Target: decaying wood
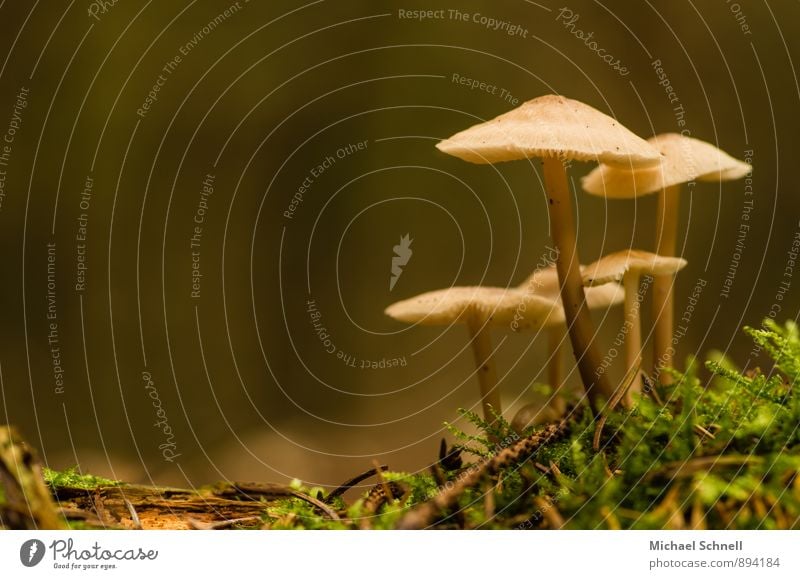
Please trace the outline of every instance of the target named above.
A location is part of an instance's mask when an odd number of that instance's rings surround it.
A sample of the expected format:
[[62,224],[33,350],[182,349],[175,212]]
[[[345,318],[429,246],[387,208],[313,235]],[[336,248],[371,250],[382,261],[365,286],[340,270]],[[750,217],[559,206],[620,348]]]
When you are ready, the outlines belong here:
[[[295,498],[311,504],[318,513],[332,520],[340,520],[339,513],[320,497],[314,497],[284,485],[253,482],[222,482],[213,486],[190,490],[177,488],[111,483],[91,488],[63,485],[51,487],[45,484],[42,467],[33,451],[11,427],[0,427],[0,528],[19,529],[58,529],[67,527],[67,522],[80,523],[93,528],[126,529],[220,529],[234,527],[260,528],[266,525],[265,513],[271,502],[288,498]],[[368,496],[366,502],[377,511],[386,501],[403,496],[404,490],[399,484],[382,481]],[[345,483],[329,495],[329,499],[342,493],[355,484],[386,469],[384,465],[379,466]],[[392,496],[386,496],[386,489],[390,490]]]
[[[313,506],[319,515],[338,521],[344,512],[338,512],[321,496],[311,496],[281,484],[242,482],[223,482],[213,486],[190,490],[175,488],[112,483],[90,488],[83,486],[49,486],[44,480],[42,467],[32,450],[11,427],[0,427],[0,528],[25,529],[59,529],[78,522],[92,528],[131,529],[218,529],[235,527],[262,528],[268,525],[267,510],[272,502],[289,498],[301,499]],[[495,455],[459,472],[456,481],[447,482],[438,495],[405,513],[399,524],[400,529],[424,528],[434,523],[441,514],[453,508],[464,491],[484,483],[493,484],[492,479],[499,471],[524,461],[544,445],[564,437],[569,432],[567,419],[500,449]],[[349,481],[328,495],[328,501],[369,476],[378,475],[379,482],[364,498],[365,512],[374,514],[388,502],[405,497],[408,490],[398,482],[385,480],[382,475],[385,466],[376,464],[375,468]],[[462,465],[457,453],[450,453],[453,464]],[[362,527],[369,528],[369,517],[365,517]],[[439,477],[443,483],[444,473],[440,471]]]
[[213,489],[190,490],[132,485],[112,485],[89,490],[80,488],[58,487],[52,490],[65,516],[72,520],[84,520],[93,526],[129,529],[189,529],[209,525],[227,524],[232,521],[246,519],[258,526],[266,505],[245,495],[232,495],[218,496]]

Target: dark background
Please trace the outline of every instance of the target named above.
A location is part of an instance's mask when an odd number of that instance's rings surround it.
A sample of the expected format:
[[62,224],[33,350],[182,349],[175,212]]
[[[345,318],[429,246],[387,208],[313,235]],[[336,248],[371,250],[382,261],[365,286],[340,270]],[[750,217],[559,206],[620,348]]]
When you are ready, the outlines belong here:
[[[513,0],[443,4],[412,2],[246,2],[195,45],[165,81],[145,119],[136,114],[165,64],[230,2],[166,2],[122,0],[92,19],[88,1],[51,1],[41,3],[6,2],[0,9],[0,133],[4,133],[21,86],[31,90],[9,161],[0,225],[3,278],[0,293],[1,422],[16,423],[54,468],[78,464],[84,470],[130,480],[195,485],[223,478],[261,480],[299,479],[331,485],[372,466],[373,457],[397,470],[423,469],[435,455],[445,420],[458,422],[457,407],[478,408],[465,329],[407,328],[381,313],[391,302],[451,284],[520,284],[546,250],[549,224],[538,170],[525,163],[475,167],[437,152],[435,141],[514,107],[503,98],[452,82],[453,73],[497,86],[522,101],[547,93],[562,93],[609,113],[642,137],[678,129],[676,118],[651,63],[659,58],[685,111],[686,129],[741,159],[752,150],[754,207],[744,222],[745,181],[698,185],[682,199],[680,244],[690,265],[679,276],[675,306],[680,316],[698,279],[706,282],[676,360],[718,348],[743,365],[763,364],[739,330],[773,313],[780,320],[798,317],[800,279],[785,275],[790,246],[800,227],[797,182],[798,131],[799,2],[583,1],[560,3]],[[610,202],[578,192],[579,241],[584,263],[625,247],[653,249],[655,197]],[[529,384],[543,379],[544,340],[539,335],[496,332],[504,397],[510,409],[535,399]],[[56,242],[56,307],[65,388],[56,392],[48,334],[47,245]],[[190,237],[203,179],[215,175],[201,240],[201,297],[193,300]],[[89,217],[86,290],[76,291],[76,241],[81,195],[87,175],[94,181]],[[305,309],[312,298],[335,348],[360,361],[405,358],[405,366],[362,370],[326,352]],[[631,72],[621,77],[557,20],[561,7],[580,16],[574,23]],[[415,253],[393,291],[389,291],[392,247],[408,232]],[[397,11],[424,8],[466,12],[470,21],[400,19]],[[309,186],[290,220],[283,215],[307,175],[329,155],[337,160]],[[743,222],[749,226],[729,297],[719,297]],[[527,29],[525,39],[471,21],[475,12]],[[596,318],[606,342],[618,332],[621,313]],[[367,140],[365,150],[335,158],[339,148]],[[158,426],[154,401],[161,406],[171,439]],[[179,458],[167,462],[159,446],[167,441]],[[570,173],[576,181],[592,167],[574,163]],[[781,281],[790,282],[781,302],[776,298]],[[154,386],[146,390],[142,372],[150,372]]]

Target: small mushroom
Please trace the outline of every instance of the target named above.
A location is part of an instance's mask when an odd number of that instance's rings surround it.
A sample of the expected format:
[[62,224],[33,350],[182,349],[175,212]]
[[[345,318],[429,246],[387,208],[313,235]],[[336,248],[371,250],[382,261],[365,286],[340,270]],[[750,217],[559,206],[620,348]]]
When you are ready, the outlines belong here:
[[[658,166],[641,169],[621,168],[607,164],[599,166],[583,179],[583,188],[589,193],[614,198],[632,198],[652,193],[659,192],[656,237],[656,253],[666,257],[675,255],[680,192],[681,184],[695,181],[720,182],[742,178],[752,170],[752,165],[736,159],[709,143],[674,133],[667,133],[653,137],[647,141],[664,156]],[[654,342],[654,369],[662,383],[668,384],[672,381],[669,375],[660,376],[662,368],[672,366],[673,296],[674,275],[664,275],[655,277],[654,284],[653,314],[655,319]]]
[[629,329],[625,339],[626,378],[632,381],[623,402],[628,406],[632,405],[632,392],[641,392],[642,384],[641,374],[642,350],[639,292],[641,275],[664,276],[672,276],[685,267],[688,262],[682,258],[660,256],[649,252],[637,250],[624,250],[606,256],[586,267],[583,273],[584,284],[588,286],[601,286],[610,282],[622,282],[625,292],[625,319]]
[[[546,327],[548,343],[548,385],[553,388],[553,393],[544,409],[538,402],[528,404],[519,409],[513,419],[511,425],[519,433],[529,426],[552,421],[562,418],[566,410],[566,401],[563,395],[563,370],[561,350],[565,330],[563,312],[561,318],[553,316]],[[555,266],[535,270],[518,288],[523,291],[537,294],[560,302],[560,286]],[[590,310],[603,309],[624,302],[624,292],[622,286],[614,282],[600,286],[585,288],[587,305]]]
[[441,151],[470,162],[483,164],[535,158],[542,158],[552,237],[558,253],[556,262],[567,323],[574,352],[585,389],[595,413],[600,411],[602,397],[609,398],[614,394],[611,384],[599,370],[600,358],[592,342],[595,332],[588,309],[580,274],[574,218],[572,211],[571,193],[564,164],[566,160],[593,161],[631,168],[650,166],[659,163],[659,152],[612,118],[583,103],[557,95],[546,95],[524,103],[516,109],[465,130],[437,144]]
[[488,422],[494,422],[494,414],[500,415],[502,411],[500,395],[497,385],[497,375],[489,331],[492,326],[504,325],[518,329],[540,328],[563,320],[562,308],[556,301],[512,288],[478,287],[455,287],[429,292],[391,305],[384,312],[389,316],[400,321],[425,325],[449,325],[460,322],[466,324],[471,336],[479,383],[484,418]]

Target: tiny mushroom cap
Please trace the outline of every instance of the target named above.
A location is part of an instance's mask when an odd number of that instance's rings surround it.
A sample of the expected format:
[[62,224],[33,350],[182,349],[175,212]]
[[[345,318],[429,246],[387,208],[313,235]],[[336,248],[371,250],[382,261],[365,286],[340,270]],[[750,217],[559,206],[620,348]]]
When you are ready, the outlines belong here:
[[623,302],[625,297],[623,287],[617,283],[609,283],[596,287],[587,288],[585,293],[586,297],[587,305],[590,310],[603,309]]
[[[454,287],[428,292],[390,305],[385,311],[386,315],[400,321],[432,326],[457,323],[471,316],[482,322],[487,322],[495,326],[508,325],[513,331],[546,328],[565,323],[565,315],[556,289],[554,293],[535,293],[518,288],[476,287]],[[622,302],[624,298],[624,291],[620,285],[610,283],[600,287],[587,289],[587,306],[591,309],[601,309]]]
[[560,291],[560,282],[555,264],[547,267],[537,267],[518,288],[522,290],[545,295],[557,296]]
[[619,282],[629,271],[642,275],[646,274],[653,275],[673,275],[688,265],[685,259],[678,257],[667,257],[644,251],[631,249],[610,254],[587,266],[584,270],[582,276],[585,286],[602,286],[611,282]]
[[437,144],[441,151],[473,163],[483,164],[534,158],[550,158],[555,157],[612,164],[631,168],[657,165],[661,156],[654,148],[612,118],[586,104],[559,95],[545,95],[526,102],[518,107],[491,120],[471,127]]
[[[517,289],[556,300],[560,300],[560,285],[555,265],[536,269]],[[596,283],[597,287],[588,287],[585,292],[587,304],[590,310],[602,309],[624,302],[624,290],[621,285],[611,282],[620,280],[609,280],[600,285]],[[562,311],[561,316],[554,316],[551,320],[553,324],[566,322]],[[580,266],[582,272],[586,270],[586,266]]]
[[563,311],[558,302],[550,298],[521,291],[515,288],[477,287],[454,287],[428,292],[415,297],[392,304],[384,311],[387,315],[400,321],[425,325],[448,325],[462,320],[462,318],[473,317],[493,325],[511,324],[516,321],[516,326],[523,328],[545,327],[563,318]]
[[610,198],[632,198],[660,191],[665,188],[696,180],[714,182],[734,180],[744,177],[751,171],[751,165],[736,159],[709,143],[675,133],[667,133],[652,137],[648,142],[663,155],[660,165],[643,169],[627,170],[605,164],[599,166],[582,179],[582,186],[586,192],[596,195],[603,195]]

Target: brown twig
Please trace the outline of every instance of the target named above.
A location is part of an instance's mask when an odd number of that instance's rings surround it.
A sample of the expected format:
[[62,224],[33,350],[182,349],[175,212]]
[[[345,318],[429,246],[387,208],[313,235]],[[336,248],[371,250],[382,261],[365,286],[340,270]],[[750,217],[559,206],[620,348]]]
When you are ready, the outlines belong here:
[[257,500],[261,497],[273,498],[285,496],[291,496],[307,502],[315,507],[332,520],[340,520],[338,514],[328,505],[324,502],[307,494],[293,489],[284,485],[269,483],[237,482],[218,487],[215,493],[219,496],[239,496],[253,500]]
[[599,451],[600,447],[600,441],[603,429],[607,420],[608,414],[613,411],[626,395],[638,374],[641,367],[641,363],[630,370],[626,375],[622,384],[615,391],[613,395],[609,400],[602,412],[597,421],[593,439],[593,450]]
[[493,476],[503,469],[527,459],[544,445],[564,437],[569,431],[569,422],[566,418],[558,422],[547,425],[541,430],[501,450],[493,456],[483,460],[468,468],[460,474],[451,486],[447,486],[431,499],[418,505],[405,514],[398,523],[397,529],[423,529],[434,523],[442,513],[454,507],[457,503],[459,498],[467,489],[476,487],[487,476]]
[[642,375],[645,385],[644,392],[649,394],[653,399],[659,406],[663,406],[664,404],[663,400],[658,393],[656,386],[657,384],[653,378],[648,375],[643,373]]
[[322,501],[316,498],[301,492],[292,490],[291,495],[312,505],[325,514],[329,519],[338,521],[340,518],[336,512],[328,505]]
[[663,518],[666,526],[670,529],[678,530],[682,528],[682,524],[678,515],[680,511],[678,498],[679,500],[681,489],[679,485],[673,485],[667,492],[663,500],[652,510],[650,514],[657,519]]
[[600,508],[600,512],[603,516],[603,520],[607,523],[609,530],[620,530],[621,526],[619,521],[615,513],[607,505]]
[[258,500],[263,497],[270,498],[276,498],[289,496],[293,493],[293,489],[285,485],[274,483],[248,482],[231,482],[229,483],[219,483],[214,488],[214,495],[221,497],[230,497],[239,499]]
[[387,501],[394,500],[394,490],[387,482],[382,472],[378,467],[377,461],[373,461],[375,462],[378,478],[379,486],[383,489],[383,495]]
[[705,428],[700,425],[696,424],[692,427],[696,433],[702,437],[710,438],[711,440],[715,439],[715,435],[711,432]]
[[379,473],[380,472],[388,470],[388,465],[379,465],[352,478],[340,485],[326,496],[324,500],[326,503],[330,504],[333,499],[344,494],[346,492],[361,482]]
[[495,498],[495,489],[494,485],[489,484],[485,490],[484,497],[484,514],[487,521],[489,521],[494,518],[495,514],[496,503]]
[[541,514],[541,516],[549,525],[550,529],[555,530],[563,528],[565,524],[565,522],[562,516],[552,500],[541,497],[534,497],[534,503],[537,508],[537,512]]

